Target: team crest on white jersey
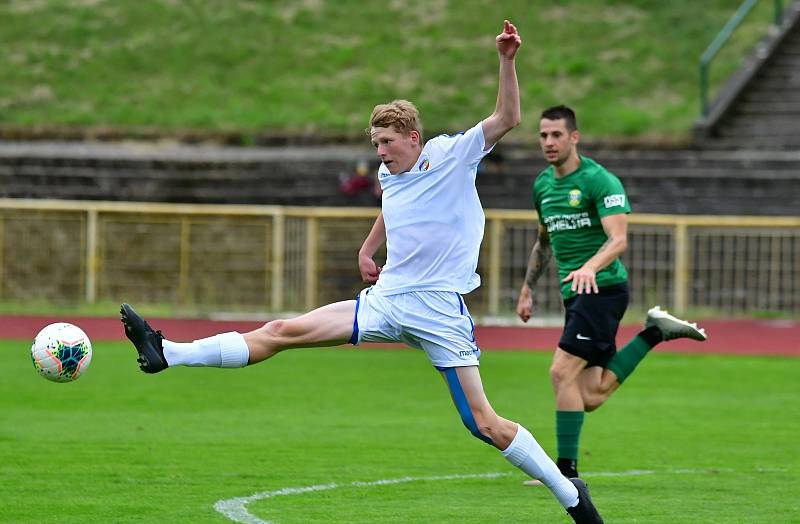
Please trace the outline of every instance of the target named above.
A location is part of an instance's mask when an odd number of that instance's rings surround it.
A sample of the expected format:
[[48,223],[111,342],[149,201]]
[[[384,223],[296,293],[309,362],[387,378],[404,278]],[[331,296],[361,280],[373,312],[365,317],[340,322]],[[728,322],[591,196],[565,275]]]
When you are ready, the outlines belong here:
[[430,163],[429,159],[425,158],[424,157],[417,167],[418,172],[419,171],[426,171],[430,168]]
[[568,196],[569,200],[569,204],[573,207],[579,206],[581,202],[582,193],[579,189],[575,189],[570,191]]

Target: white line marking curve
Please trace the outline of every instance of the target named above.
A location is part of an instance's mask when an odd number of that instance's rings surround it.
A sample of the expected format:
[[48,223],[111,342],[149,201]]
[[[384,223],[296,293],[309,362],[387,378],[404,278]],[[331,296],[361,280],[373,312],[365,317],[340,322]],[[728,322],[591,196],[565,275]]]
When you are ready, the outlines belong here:
[[392,479],[385,479],[367,482],[357,481],[341,484],[335,483],[323,484],[301,487],[293,487],[270,491],[260,492],[244,497],[221,500],[214,504],[214,509],[232,521],[244,524],[276,524],[272,522],[260,519],[249,512],[246,507],[249,503],[278,496],[293,495],[350,487],[363,487],[389,485],[420,481],[437,481],[482,478],[497,478],[511,476],[515,472],[507,472],[503,473],[461,474],[415,477],[404,477]]
[[[270,491],[259,492],[245,497],[239,497],[217,501],[214,505],[214,509],[232,521],[244,524],[276,524],[272,522],[263,520],[251,514],[246,507],[249,503],[279,496],[294,495],[340,488],[390,485],[420,481],[438,481],[483,478],[500,478],[519,474],[515,472],[498,473],[465,474],[413,477],[403,477],[392,479],[385,479],[367,482],[361,481],[340,484],[336,483],[323,484],[300,487],[291,487]],[[678,469],[657,471],[653,470],[632,470],[617,472],[597,472],[584,474],[585,477],[619,477],[664,474],[687,474],[724,473],[737,472],[733,468],[705,468],[703,469]],[[783,468],[755,468],[756,472],[762,473],[783,472],[788,471]]]

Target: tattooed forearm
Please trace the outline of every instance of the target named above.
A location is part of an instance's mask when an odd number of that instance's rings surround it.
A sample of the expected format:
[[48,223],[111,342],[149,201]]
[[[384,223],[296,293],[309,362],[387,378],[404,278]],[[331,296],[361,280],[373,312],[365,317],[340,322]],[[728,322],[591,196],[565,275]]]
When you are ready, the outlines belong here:
[[535,244],[530,254],[525,280],[525,285],[531,290],[535,289],[536,283],[541,276],[546,271],[552,254],[552,249],[549,242],[540,239]]

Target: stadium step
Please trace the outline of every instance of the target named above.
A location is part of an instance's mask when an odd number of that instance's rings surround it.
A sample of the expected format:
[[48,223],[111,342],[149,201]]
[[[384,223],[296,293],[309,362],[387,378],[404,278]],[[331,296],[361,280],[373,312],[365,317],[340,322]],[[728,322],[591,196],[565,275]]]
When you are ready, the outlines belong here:
[[761,98],[757,98],[749,101],[744,100],[737,105],[734,110],[737,114],[744,115],[767,114],[795,115],[800,118],[800,104],[778,99],[765,100]]
[[788,150],[800,147],[800,20],[795,13],[800,12],[796,1],[787,7],[787,31],[756,74],[738,95],[723,117],[713,124],[702,143],[706,147],[722,149],[737,148]]

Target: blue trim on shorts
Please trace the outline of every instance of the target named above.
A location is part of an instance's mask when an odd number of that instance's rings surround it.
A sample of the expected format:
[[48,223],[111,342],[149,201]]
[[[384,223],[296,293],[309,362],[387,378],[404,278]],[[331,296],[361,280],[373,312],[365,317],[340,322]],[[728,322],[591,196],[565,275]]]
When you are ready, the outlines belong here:
[[[467,315],[471,326],[472,341],[474,342],[476,341],[475,334],[475,328],[474,323],[470,315]],[[460,314],[464,316],[464,303],[463,298],[460,293],[456,293],[459,300],[460,308]]]
[[353,332],[349,341],[350,344],[356,345],[358,341],[359,330],[357,314],[358,315],[360,300],[360,292],[356,297],[356,305],[353,324]]
[[488,444],[492,445],[493,441],[479,431],[473,415],[469,407],[465,394],[458,378],[456,368],[436,368],[444,374],[454,402],[464,424],[474,436],[482,440]]

